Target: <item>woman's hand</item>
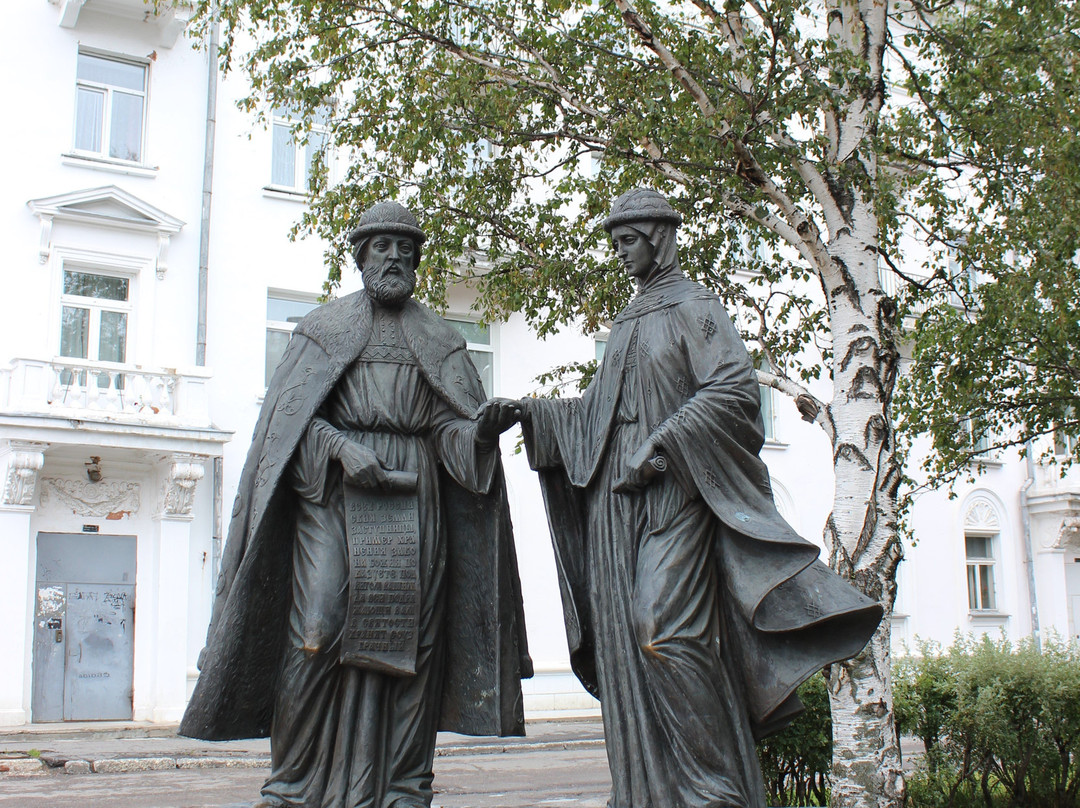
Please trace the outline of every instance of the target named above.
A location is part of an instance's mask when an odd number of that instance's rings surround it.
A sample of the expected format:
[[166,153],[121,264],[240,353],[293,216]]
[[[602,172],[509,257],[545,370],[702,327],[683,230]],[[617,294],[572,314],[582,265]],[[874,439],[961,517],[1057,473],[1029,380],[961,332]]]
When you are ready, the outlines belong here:
[[649,485],[654,478],[666,470],[666,460],[662,454],[659,446],[650,438],[642,445],[628,461],[625,473],[612,487],[612,492],[624,494],[636,493]]

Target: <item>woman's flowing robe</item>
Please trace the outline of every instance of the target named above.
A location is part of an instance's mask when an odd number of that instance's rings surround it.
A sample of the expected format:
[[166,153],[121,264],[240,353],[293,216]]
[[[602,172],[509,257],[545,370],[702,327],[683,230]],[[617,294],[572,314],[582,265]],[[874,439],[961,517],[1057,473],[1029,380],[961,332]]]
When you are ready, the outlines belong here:
[[[612,782],[611,808],[760,808],[765,800],[754,747],[754,737],[782,726],[799,710],[793,689],[822,665],[858,652],[880,619],[880,609],[815,560],[818,550],[793,532],[774,509],[767,471],[757,456],[763,442],[758,386],[750,359],[715,295],[678,274],[651,285],[616,319],[598,375],[581,399],[531,401],[525,435],[532,466],[540,471],[555,545],[573,664],[581,680],[601,699]],[[669,469],[636,495],[612,493],[630,458],[651,436],[663,450]]]

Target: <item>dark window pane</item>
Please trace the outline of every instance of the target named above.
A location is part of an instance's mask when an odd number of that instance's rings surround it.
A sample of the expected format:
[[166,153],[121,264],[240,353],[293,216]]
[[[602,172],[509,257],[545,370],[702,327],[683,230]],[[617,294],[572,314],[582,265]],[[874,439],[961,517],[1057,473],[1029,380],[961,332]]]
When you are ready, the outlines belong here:
[[996,608],[993,578],[993,569],[988,565],[979,565],[979,570],[980,592],[981,608],[986,609],[992,609]]
[[991,540],[987,537],[981,537],[965,536],[966,551],[967,559],[987,559],[992,558],[990,544]]
[[140,91],[145,90],[145,78],[146,70],[145,66],[84,53],[80,53],[78,57],[77,76],[79,80],[90,81]]
[[62,310],[62,318],[60,348],[60,354],[64,356],[87,359],[88,355],[89,317],[90,311],[86,309],[64,306]]
[[308,313],[318,306],[318,302],[295,300],[267,295],[267,319],[271,321],[297,323]]
[[120,301],[128,301],[129,287],[129,279],[95,274],[90,273],[65,270],[64,275],[64,294]]

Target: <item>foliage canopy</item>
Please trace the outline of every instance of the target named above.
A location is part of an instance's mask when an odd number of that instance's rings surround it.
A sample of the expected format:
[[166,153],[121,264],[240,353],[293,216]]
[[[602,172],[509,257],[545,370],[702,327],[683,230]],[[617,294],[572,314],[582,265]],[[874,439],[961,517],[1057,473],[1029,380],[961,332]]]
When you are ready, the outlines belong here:
[[927,470],[948,477],[964,471],[968,460],[988,445],[1009,446],[1057,431],[1059,457],[1077,459],[1080,418],[1080,216],[1076,203],[1080,196],[1080,10],[1076,3],[1053,0],[979,0],[933,13],[921,9],[920,29],[908,35],[909,43],[929,69],[910,72],[908,87],[923,103],[911,111],[910,127],[924,133],[921,159],[947,181],[926,186],[926,207],[935,213],[922,224],[926,239],[948,247],[952,266],[911,300],[921,312],[914,333],[912,372],[903,386],[900,408],[910,433],[930,433],[934,450],[925,463]]

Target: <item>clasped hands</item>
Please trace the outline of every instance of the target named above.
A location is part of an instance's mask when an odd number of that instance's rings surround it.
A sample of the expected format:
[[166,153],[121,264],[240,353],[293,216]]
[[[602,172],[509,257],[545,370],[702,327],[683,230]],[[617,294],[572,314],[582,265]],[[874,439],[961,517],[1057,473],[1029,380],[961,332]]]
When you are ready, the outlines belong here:
[[[477,422],[476,431],[477,441],[483,445],[495,446],[498,436],[514,423],[528,420],[529,399],[517,400],[494,398],[479,407],[475,417]],[[612,487],[613,493],[630,494],[641,491],[651,483],[654,478],[666,470],[666,461],[657,442],[650,437],[628,461],[625,473]]]
[[[391,491],[411,492],[416,489],[417,477],[416,473],[396,471],[386,468],[372,450],[354,441],[346,441],[339,451],[339,457],[347,480],[356,486]],[[493,397],[480,406],[474,415],[476,443],[483,449],[489,450],[497,447],[499,436],[514,424],[528,419],[528,401]],[[658,475],[666,471],[666,462],[657,444],[650,437],[628,461],[625,473],[611,488],[615,493],[628,494],[641,491]]]
[[522,401],[503,398],[492,398],[480,406],[473,417],[476,423],[475,431],[477,443],[486,448],[493,448],[497,445],[499,436],[515,423],[521,422],[525,413],[525,405]]

